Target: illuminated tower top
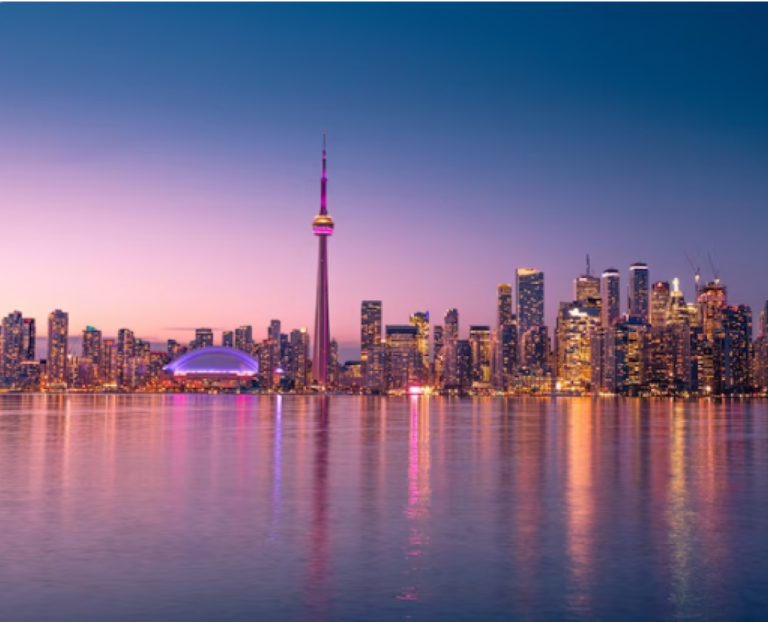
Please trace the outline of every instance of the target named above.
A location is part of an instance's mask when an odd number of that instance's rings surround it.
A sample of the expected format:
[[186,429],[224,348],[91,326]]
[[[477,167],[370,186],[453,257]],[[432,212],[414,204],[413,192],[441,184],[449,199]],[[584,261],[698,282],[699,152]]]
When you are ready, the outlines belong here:
[[313,231],[315,235],[322,236],[329,236],[333,234],[334,224],[332,219],[327,212],[327,183],[326,160],[326,135],[324,132],[323,137],[322,164],[321,189],[321,202],[319,215],[314,218],[313,223]]

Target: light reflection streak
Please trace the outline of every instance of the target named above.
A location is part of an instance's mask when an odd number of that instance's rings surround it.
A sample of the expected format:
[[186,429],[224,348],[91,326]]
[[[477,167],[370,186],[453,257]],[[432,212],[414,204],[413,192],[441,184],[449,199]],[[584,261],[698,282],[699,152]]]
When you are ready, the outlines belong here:
[[411,400],[411,408],[409,438],[408,491],[408,501],[404,511],[409,527],[409,535],[406,556],[408,567],[405,573],[409,579],[409,583],[397,597],[399,600],[414,601],[420,598],[421,584],[418,574],[425,564],[420,560],[429,544],[429,536],[425,528],[429,524],[431,495],[430,476],[431,459],[430,452],[430,398],[413,396]]
[[279,523],[281,504],[282,464],[281,451],[282,453],[282,422],[283,400],[282,395],[277,395],[275,406],[274,441],[273,446],[273,475],[272,498],[272,518],[269,539],[271,542],[277,540],[277,530]]

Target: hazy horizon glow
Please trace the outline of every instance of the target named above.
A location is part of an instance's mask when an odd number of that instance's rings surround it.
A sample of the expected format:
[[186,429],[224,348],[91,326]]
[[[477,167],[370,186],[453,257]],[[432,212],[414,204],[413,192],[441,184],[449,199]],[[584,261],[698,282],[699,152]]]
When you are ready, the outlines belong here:
[[646,261],[652,281],[678,278],[689,301],[694,279],[683,252],[696,254],[708,279],[706,251],[712,251],[731,302],[746,303],[757,313],[768,296],[766,231],[768,220],[768,48],[763,44],[766,5],[405,5],[210,5],[0,5],[0,198],[6,234],[1,246],[4,315],[16,309],[38,321],[38,335],[46,335],[48,313],[58,308],[69,312],[71,336],[92,324],[111,336],[125,326],[149,341],[190,341],[195,327],[230,329],[249,323],[262,339],[271,318],[280,318],[284,331],[313,325],[318,247],[310,225],[319,208],[321,132],[328,130],[328,210],[336,225],[329,244],[331,332],[348,358],[359,343],[360,301],[382,299],[385,324],[405,324],[411,312],[429,310],[435,325],[449,307],[459,308],[462,336],[471,324],[494,323],[496,284],[513,283],[516,267],[533,266],[545,272],[546,318],[551,329],[559,302],[573,298],[573,283],[590,253],[595,275],[610,266],[620,269],[624,294],[631,262]]

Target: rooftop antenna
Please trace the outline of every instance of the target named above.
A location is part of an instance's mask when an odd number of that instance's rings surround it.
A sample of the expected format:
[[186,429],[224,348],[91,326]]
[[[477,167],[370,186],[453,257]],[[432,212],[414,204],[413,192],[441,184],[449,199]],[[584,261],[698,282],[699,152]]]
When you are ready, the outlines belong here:
[[686,250],[685,255],[689,264],[694,273],[695,287],[695,291],[698,296],[699,290],[699,284],[701,273],[699,265],[693,261]]
[[590,257],[588,253],[586,256],[586,276],[591,276],[591,270]]

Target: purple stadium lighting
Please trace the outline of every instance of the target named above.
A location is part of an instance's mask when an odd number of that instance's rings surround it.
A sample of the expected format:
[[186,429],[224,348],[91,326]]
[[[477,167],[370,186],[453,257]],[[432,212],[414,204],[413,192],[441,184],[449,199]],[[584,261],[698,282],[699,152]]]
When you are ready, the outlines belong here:
[[164,367],[164,371],[179,377],[221,375],[245,377],[251,377],[258,374],[258,361],[246,353],[227,347],[207,347],[187,353]]

